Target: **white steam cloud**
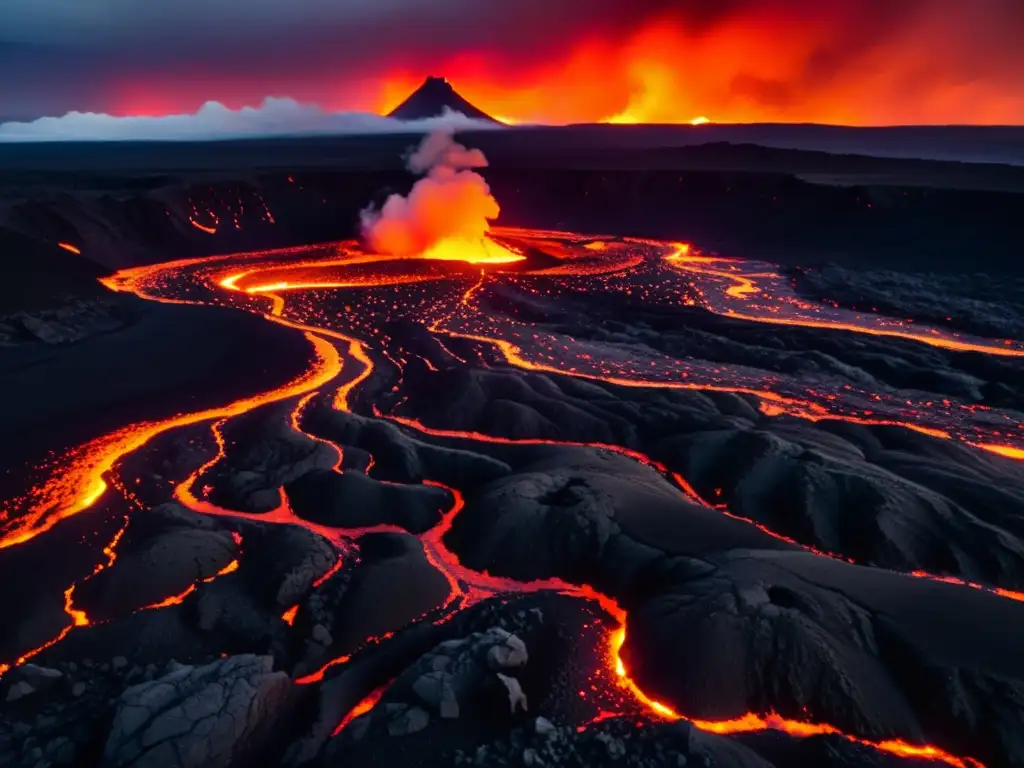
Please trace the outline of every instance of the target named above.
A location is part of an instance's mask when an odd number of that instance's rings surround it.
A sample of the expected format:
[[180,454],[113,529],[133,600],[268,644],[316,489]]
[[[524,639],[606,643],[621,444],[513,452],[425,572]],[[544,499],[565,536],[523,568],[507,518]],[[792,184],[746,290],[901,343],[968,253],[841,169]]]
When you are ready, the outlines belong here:
[[439,117],[412,121],[403,121],[368,113],[350,112],[327,112],[314,105],[301,104],[289,98],[268,98],[258,108],[248,107],[232,110],[216,102],[207,102],[196,113],[155,117],[118,117],[105,114],[71,112],[61,117],[45,117],[29,122],[0,122],[0,142],[86,141],[188,141],[302,135],[341,135],[387,133],[430,132],[440,129],[457,130],[493,129],[500,126],[490,122],[471,119],[459,113],[449,111]]
[[361,213],[362,230],[369,246],[378,253],[401,257],[413,256],[480,261],[511,260],[508,254],[498,254],[498,246],[485,238],[492,220],[498,217],[500,209],[484,178],[473,170],[488,165],[481,150],[466,148],[453,140],[451,128],[430,133],[407,159],[407,167],[414,173],[427,175],[416,182],[407,196],[392,193],[379,210],[371,207]]

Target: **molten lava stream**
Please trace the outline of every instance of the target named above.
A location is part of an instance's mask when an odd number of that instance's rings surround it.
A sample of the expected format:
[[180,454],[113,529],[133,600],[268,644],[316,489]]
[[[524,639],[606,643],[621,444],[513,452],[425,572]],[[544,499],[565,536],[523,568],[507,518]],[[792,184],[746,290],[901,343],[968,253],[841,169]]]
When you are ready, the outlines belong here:
[[86,576],[79,582],[72,583],[64,592],[64,611],[71,621],[57,635],[44,643],[22,654],[11,663],[0,663],[0,676],[13,667],[22,665],[43,651],[55,645],[64,639],[68,633],[77,627],[86,626],[90,624],[87,614],[83,611],[74,607],[73,600],[74,592],[78,584],[89,580],[107,568],[113,565],[117,558],[116,548],[127,529],[130,518],[125,515],[123,524],[116,532],[102,551],[107,560],[98,562],[92,572]]
[[[685,717],[666,705],[649,698],[629,676],[620,653],[626,637],[627,615],[615,600],[586,585],[575,586],[556,578],[525,582],[475,572],[462,565],[457,556],[445,547],[443,539],[465,502],[456,489],[431,482],[438,487],[447,487],[454,499],[453,506],[437,525],[421,537],[429,561],[450,580],[453,595],[461,599],[460,609],[497,594],[529,591],[548,590],[595,602],[618,623],[619,627],[609,634],[608,660],[615,677],[623,688],[652,715],[663,719],[676,720],[685,719],[699,729],[721,734],[742,733],[772,729],[800,738],[816,735],[832,735],[902,757],[926,758],[947,763],[955,768],[975,768],[982,764],[970,758],[959,758],[933,746],[913,744],[900,740],[871,741],[847,734],[830,725],[786,719],[773,713],[762,716],[752,713],[724,721],[709,721]],[[396,422],[432,435],[507,444],[536,444],[587,445],[543,440],[515,440],[465,432],[433,430],[407,418],[387,417]],[[588,446],[617,451],[658,468],[658,464],[639,453],[615,446],[593,444]],[[325,669],[340,661],[348,661],[347,656],[318,671],[310,680],[321,679]],[[684,492],[689,486],[680,478]]]
[[505,592],[548,590],[595,602],[619,624],[618,628],[608,634],[608,664],[620,686],[650,713],[658,718],[670,720],[686,720],[699,729],[720,734],[744,733],[774,729],[801,738],[817,735],[831,735],[901,757],[928,759],[943,762],[955,768],[983,768],[981,763],[971,758],[960,758],[931,745],[916,745],[900,740],[872,741],[845,733],[831,725],[787,719],[773,713],[762,715],[751,713],[727,720],[713,721],[690,718],[676,712],[670,707],[647,696],[629,676],[620,654],[626,638],[627,614],[615,600],[586,585],[576,586],[557,579],[548,579],[525,583],[475,572],[462,566],[456,555],[445,547],[443,539],[465,502],[457,490],[448,488],[454,495],[455,503],[439,524],[422,536],[424,547],[432,564],[461,585],[462,608],[491,596]]
[[[336,547],[343,548],[345,544],[339,529],[317,524],[300,518],[293,513],[282,488],[280,492],[280,502],[276,508],[268,512],[255,513],[232,510],[218,506],[204,499],[197,498],[193,490],[205,474],[225,457],[225,444],[222,432],[224,420],[212,423],[210,428],[217,448],[215,455],[193,472],[183,481],[176,486],[173,493],[174,499],[187,508],[198,513],[217,517],[241,519],[253,522],[281,525],[294,525],[303,527],[332,542]],[[340,463],[340,449],[338,449]]]
[[[966,428],[961,425],[967,413],[973,418],[978,416],[971,406],[954,404],[950,401],[914,403],[890,395],[888,400],[877,393],[858,392],[848,385],[834,393],[806,390],[804,397],[782,394],[764,386],[765,379],[750,381],[750,372],[726,365],[710,367],[664,356],[652,359],[643,367],[630,357],[612,361],[605,357],[605,349],[595,344],[590,354],[585,345],[566,335],[538,332],[528,325],[506,317],[500,325],[494,319],[476,308],[474,299],[484,286],[485,276],[481,279],[465,292],[460,303],[462,311],[449,328],[435,323],[429,330],[455,338],[490,345],[498,350],[507,364],[526,370],[563,375],[630,388],[658,388],[694,391],[712,391],[751,396],[759,400],[762,413],[773,416],[786,415],[810,421],[832,419],[873,426],[897,426],[942,439],[957,439],[970,445],[1008,458],[1024,459],[1024,426],[1007,412],[999,414],[1006,426],[999,428],[989,412],[984,426]],[[885,408],[918,419],[925,417],[944,423],[944,428],[922,424],[908,418],[887,417]],[[1006,444],[1010,429],[1015,431],[1022,447]],[[726,374],[732,374],[736,383],[720,383]]]
[[[197,511],[258,521],[302,525],[341,544],[341,532],[312,524],[293,515],[283,494],[279,509],[259,515],[224,510],[194,496],[192,489],[201,475],[225,454],[222,435],[223,421],[263,404],[312,393],[341,373],[341,358],[329,338],[347,343],[350,357],[363,365],[359,373],[338,389],[333,404],[340,410],[349,410],[352,390],[373,373],[373,363],[360,342],[340,332],[283,317],[287,305],[279,292],[331,287],[343,281],[290,283],[287,279],[263,284],[255,279],[260,269],[220,275],[219,289],[242,298],[264,296],[272,303],[268,319],[304,331],[318,353],[317,364],[304,378],[257,398],[151,425],[129,428],[130,440],[119,432],[97,459],[94,449],[85,452],[93,461],[77,463],[70,486],[87,489],[88,495],[70,495],[75,501],[41,523],[45,508],[20,531],[27,539],[51,527],[53,520],[87,507],[104,489],[102,476],[120,457],[142,445],[154,435],[173,427],[210,421],[218,453],[175,489],[175,497]],[[608,666],[620,685],[655,716],[674,720],[682,717],[666,705],[650,700],[630,678],[619,653],[626,639],[627,616],[615,601],[586,586],[574,586],[552,578],[526,584],[469,570],[444,545],[444,536],[464,504],[458,489],[448,488],[453,502],[437,526],[420,536],[427,558],[449,580],[450,592],[445,607],[457,602],[462,607],[500,593],[549,589],[598,603],[620,626],[608,636]],[[578,376],[631,387],[666,387],[734,392],[756,396],[765,406],[805,418],[835,417],[830,408],[815,402],[792,398],[761,388],[708,383],[652,381],[642,376],[609,373],[583,364],[566,369],[546,362],[528,360],[518,342],[502,338],[498,328],[499,318],[477,318],[472,329],[440,328],[438,322],[430,322],[430,331],[497,347],[508,363],[526,369]],[[723,722],[691,720],[696,727],[723,734],[775,728],[799,737],[829,733],[892,754],[932,758],[960,768],[979,765],[974,760],[957,758],[933,747],[916,746],[897,741],[871,742],[839,732],[831,726],[788,720],[775,715],[747,715]],[[219,259],[215,258],[126,271],[104,281],[108,286],[160,301],[189,303],[179,297],[154,295],[175,290],[174,277],[186,291],[191,280],[208,287],[208,277],[190,272]],[[750,274],[727,296],[739,300],[757,293]],[[72,605],[73,585],[67,592],[67,611],[73,626],[89,620]],[[464,293],[456,308],[470,309],[470,302],[483,284],[482,280]],[[409,285],[418,282],[404,278],[394,282],[390,277],[378,282],[364,281],[359,285]],[[565,238],[579,244],[591,258],[608,247],[586,248],[585,238]],[[300,400],[291,422],[299,430],[302,410],[310,398]],[[616,451],[650,463],[647,458],[616,446],[594,446]],[[473,433],[447,433],[467,439],[497,440]],[[550,237],[552,233],[522,233],[522,237]],[[287,610],[283,620],[294,620],[296,609]],[[688,495],[693,491],[677,476],[677,481]],[[517,326],[506,318],[504,331]],[[458,319],[472,325],[472,316]],[[7,544],[19,542],[8,536],[4,540]],[[445,326],[454,315],[444,314]],[[728,279],[722,275],[711,275],[716,280]],[[302,319],[319,318],[314,312]]]
[[[812,305],[796,299],[781,276],[774,272],[744,271],[749,262],[695,254],[687,243],[662,244],[671,248],[671,252],[661,258],[669,266],[701,281],[705,296],[714,291],[716,298],[705,302],[706,308],[718,314],[753,322],[842,331],[910,340],[953,351],[977,352],[1001,356],[1024,357],[1024,345],[1010,340],[972,339],[961,334],[926,326],[912,326],[906,321],[882,316],[839,309],[826,304]],[[770,286],[761,288],[755,280],[771,280]],[[745,311],[734,309],[732,305],[739,303],[746,307]],[[727,265],[729,269],[714,269],[708,265]],[[770,304],[754,304],[754,296]],[[727,283],[725,290],[718,290],[719,281]]]
[[374,690],[349,711],[338,724],[331,734],[332,738],[340,733],[351,721],[360,716],[369,712],[377,704],[384,693],[393,681],[389,682]]
[[[770,391],[682,384],[682,388],[707,389],[751,394],[762,399],[762,409],[766,414],[787,413],[816,421],[825,418],[843,418],[830,413],[825,407],[811,402],[789,399]],[[281,321],[304,330],[327,333],[350,344],[349,353],[364,365],[361,374],[339,390],[334,406],[340,410],[349,410],[348,395],[353,389],[372,374],[373,364],[360,343],[345,335],[281,319]],[[447,332],[451,336],[497,346],[508,361],[518,366],[589,378],[586,374],[530,364],[518,356],[519,349],[508,343],[491,337]],[[710,507],[678,473],[669,474],[667,468],[638,452],[612,445],[598,444],[573,444],[618,452],[649,465],[670,476],[689,498],[704,506]],[[865,424],[902,426],[933,436],[948,439],[952,438],[948,433],[910,423],[850,416],[844,420]],[[714,507],[726,515],[755,526],[770,536],[804,548],[817,554],[846,559],[802,544],[747,518],[734,515],[720,507]],[[427,429],[424,425],[412,420],[404,420],[406,425],[435,435],[495,442],[502,442],[487,435]],[[460,295],[459,305],[468,308],[474,296],[484,285],[487,273],[481,273],[480,278]],[[999,588],[990,588],[962,581],[965,585],[983,589],[1016,600],[1019,593]],[[631,380],[616,381],[608,377],[594,376],[597,380],[635,386],[645,386]],[[443,332],[437,327],[450,317],[450,313],[430,324],[429,329],[434,332]],[[991,446],[980,444],[971,444],[981,448],[993,450]],[[388,356],[400,371],[401,365]],[[951,583],[947,577],[934,577]],[[534,443],[543,443],[548,441],[539,440]],[[375,415],[382,415],[374,408]],[[395,421],[404,421],[392,416]],[[525,444],[530,441],[517,441]]]
[[[79,585],[87,582],[103,571],[113,566],[117,557],[116,549],[127,530],[131,517],[125,514],[123,523],[102,551],[107,560],[99,562],[89,574],[79,581],[75,582],[64,591],[64,610],[71,621],[57,635],[44,643],[24,653],[11,663],[0,663],[0,676],[13,667],[22,665],[40,653],[58,644],[73,630],[79,627],[94,626],[108,622],[90,620],[86,612],[74,606],[74,592]],[[143,610],[157,609],[180,603],[202,583],[209,583],[219,577],[236,571],[240,565],[237,557],[215,574],[191,585],[179,595],[174,595],[153,604],[134,609],[133,613]],[[232,535],[240,554],[241,537],[236,533]]]
[[[615,452],[651,467],[673,481],[687,499],[709,509],[741,522],[751,525],[767,535],[798,547],[817,555],[854,563],[851,558],[818,549],[776,532],[752,519],[731,513],[725,505],[708,503],[680,473],[671,471],[663,464],[638,451],[610,444],[561,441],[531,438],[505,438],[474,432],[432,428],[415,419],[393,415],[385,415],[374,407],[374,415],[431,436],[504,445],[556,445],[568,447],[582,447]],[[1024,593],[997,587],[986,586],[953,577],[932,574],[922,571],[915,571],[904,575],[982,590],[1007,599],[1024,602]]]
[[305,336],[314,348],[315,360],[311,368],[291,382],[261,394],[241,399],[225,406],[177,416],[159,422],[140,422],[90,442],[73,450],[63,458],[61,465],[45,483],[30,490],[27,495],[31,505],[24,512],[4,509],[2,516],[8,520],[0,540],[0,549],[22,543],[50,529],[60,521],[91,507],[107,489],[106,475],[122,457],[142,447],[156,436],[174,428],[242,414],[260,406],[315,390],[336,377],[341,370],[341,358],[333,344],[310,332]]
[[651,699],[631,680],[619,653],[626,639],[626,613],[613,603],[601,605],[619,621],[621,627],[610,634],[609,657],[614,667],[615,674],[625,688],[654,715],[665,720],[686,720],[700,730],[723,735],[748,733],[769,730],[778,730],[796,738],[805,738],[813,736],[835,736],[851,742],[904,758],[921,759],[945,763],[953,768],[985,768],[982,762],[969,757],[958,757],[935,746],[912,744],[900,739],[873,741],[845,733],[829,724],[792,720],[773,713],[764,714],[750,713],[726,720],[712,721],[687,717],[676,712],[669,706]]

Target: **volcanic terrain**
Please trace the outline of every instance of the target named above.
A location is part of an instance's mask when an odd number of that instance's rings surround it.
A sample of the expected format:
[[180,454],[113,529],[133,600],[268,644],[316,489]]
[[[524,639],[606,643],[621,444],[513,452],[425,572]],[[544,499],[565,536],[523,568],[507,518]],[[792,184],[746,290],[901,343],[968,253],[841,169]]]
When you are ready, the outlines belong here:
[[472,119],[498,122],[460,95],[445,78],[432,76],[427,78],[421,86],[389,113],[388,117],[404,120],[417,120],[442,116],[446,113],[458,113]]
[[[799,178],[786,163],[854,175],[835,158],[770,149],[770,169],[723,168],[752,149],[712,147],[643,169],[635,151],[551,169],[510,161],[517,139],[487,153],[494,164],[482,172],[505,211],[477,250],[379,254],[347,232],[365,204],[408,192],[409,175],[399,167],[368,169],[367,139],[304,145],[334,156],[323,168],[41,172],[4,189],[5,307],[0,323],[3,405],[0,632],[0,753],[11,765],[212,766],[946,766],[1024,766],[1024,289],[1009,257],[1020,244],[1015,170],[872,159],[888,183],[828,185]],[[371,151],[384,155],[396,140],[380,138]]]

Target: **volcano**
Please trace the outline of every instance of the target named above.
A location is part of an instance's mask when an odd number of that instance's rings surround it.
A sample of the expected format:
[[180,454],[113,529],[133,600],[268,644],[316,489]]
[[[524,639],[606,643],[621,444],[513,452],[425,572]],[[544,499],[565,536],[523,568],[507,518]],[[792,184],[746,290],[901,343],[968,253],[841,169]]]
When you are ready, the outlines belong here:
[[422,85],[386,116],[402,120],[416,120],[442,116],[447,111],[458,112],[470,118],[498,123],[499,121],[485,113],[458,94],[445,77],[427,77]]

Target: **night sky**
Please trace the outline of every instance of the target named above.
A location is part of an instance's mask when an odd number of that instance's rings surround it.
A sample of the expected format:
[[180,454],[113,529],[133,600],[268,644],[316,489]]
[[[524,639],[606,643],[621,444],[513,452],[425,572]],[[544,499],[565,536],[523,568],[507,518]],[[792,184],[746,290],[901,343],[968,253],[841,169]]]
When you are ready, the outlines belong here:
[[505,0],[499,3],[480,0],[0,0],[0,119],[60,115],[73,109],[130,116],[191,112],[211,99],[233,108],[258,104],[267,96],[290,97],[333,110],[386,111],[430,74],[444,75],[478,107],[504,118],[558,122],[609,120],[670,122],[705,115],[717,121],[807,121],[855,124],[932,123],[1024,123],[1024,0]]

